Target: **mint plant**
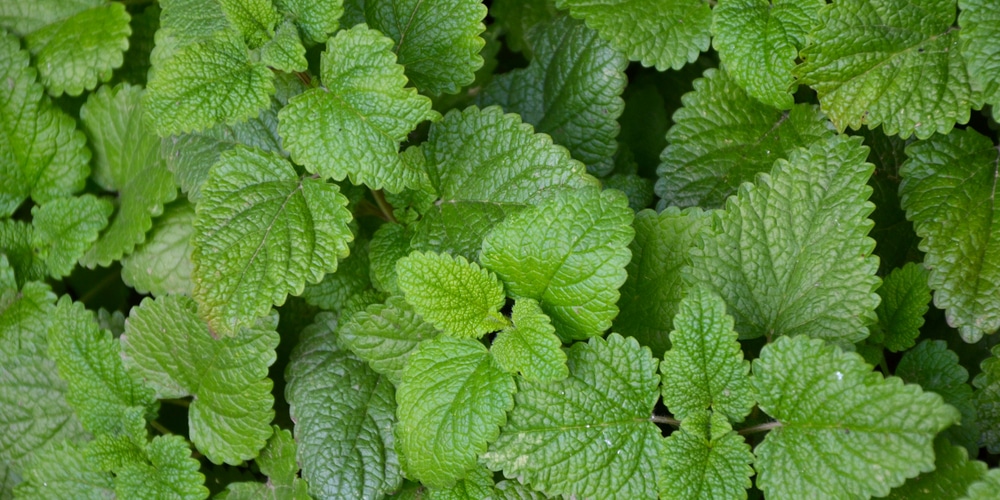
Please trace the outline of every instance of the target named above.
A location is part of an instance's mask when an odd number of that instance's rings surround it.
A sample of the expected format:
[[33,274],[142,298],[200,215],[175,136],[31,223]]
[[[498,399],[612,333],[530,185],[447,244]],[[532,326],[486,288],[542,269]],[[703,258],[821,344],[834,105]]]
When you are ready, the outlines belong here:
[[1000,160],[994,107],[1000,103],[1000,3],[988,0],[492,0],[159,0],[0,2],[0,498],[247,498],[648,499],[743,498],[1000,498],[1000,346],[1000,255],[994,202]]

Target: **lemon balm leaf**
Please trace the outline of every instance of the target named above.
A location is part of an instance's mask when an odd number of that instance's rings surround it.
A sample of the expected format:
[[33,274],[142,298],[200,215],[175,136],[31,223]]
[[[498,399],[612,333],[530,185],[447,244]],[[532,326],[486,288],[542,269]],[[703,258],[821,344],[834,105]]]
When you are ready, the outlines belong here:
[[520,299],[515,302],[512,313],[512,325],[500,332],[493,342],[490,351],[501,367],[511,372],[520,372],[526,381],[551,381],[564,379],[568,374],[566,363],[566,355],[561,348],[561,341],[555,333],[555,329],[536,301],[531,299]]

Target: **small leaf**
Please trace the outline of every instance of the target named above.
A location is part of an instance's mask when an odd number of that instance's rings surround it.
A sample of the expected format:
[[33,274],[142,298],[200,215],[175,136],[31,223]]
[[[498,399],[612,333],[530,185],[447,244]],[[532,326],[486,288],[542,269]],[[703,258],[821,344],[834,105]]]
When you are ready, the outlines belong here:
[[155,220],[145,242],[132,253],[124,257],[121,262],[122,267],[121,276],[123,281],[141,293],[149,293],[155,296],[165,295],[170,293],[190,295],[193,287],[191,276],[193,267],[191,256],[193,249],[191,238],[194,232],[195,210],[193,205],[182,199],[167,206],[163,214]]
[[[317,44],[326,42],[329,35],[337,31],[340,25],[338,21],[344,13],[343,0],[339,1],[317,2],[309,0],[276,0],[276,4],[295,19],[295,23],[301,31],[304,39],[310,43]],[[354,23],[344,23],[349,26]]]
[[199,462],[192,457],[188,442],[183,437],[175,435],[156,436],[148,445],[146,459],[127,462],[116,472],[116,498],[165,498],[200,499],[207,498],[209,491],[204,485],[205,477],[199,471]]
[[409,227],[396,223],[388,223],[380,226],[373,235],[369,246],[370,276],[373,286],[379,290],[389,293],[401,293],[397,285],[396,262],[410,253],[410,241],[413,235]]
[[724,415],[713,413],[710,418],[708,412],[694,412],[682,423],[681,428],[671,433],[665,441],[662,457],[663,464],[659,471],[660,479],[659,490],[662,499],[695,500],[705,498],[743,500],[747,495],[746,491],[752,484],[750,480],[754,470],[750,467],[754,457],[743,437],[733,431]]
[[286,20],[277,26],[274,37],[265,43],[261,49],[261,61],[270,67],[285,72],[302,72],[308,70],[308,63],[305,56],[306,52],[298,36],[298,32],[294,23],[290,20]]
[[858,354],[846,352],[819,339],[798,336],[780,338],[765,347],[753,364],[754,381],[760,408],[780,422],[756,448],[757,484],[770,499],[799,498],[804,491],[822,491],[830,498],[850,498],[887,495],[891,488],[934,467],[933,439],[938,432],[958,421],[959,412],[944,403],[937,394],[923,392],[917,385],[904,385],[898,377],[885,379],[870,368]]
[[566,355],[561,348],[562,344],[549,319],[535,300],[529,299],[520,299],[515,302],[512,313],[512,326],[506,328],[498,334],[492,345],[490,350],[499,365],[507,371],[521,373],[525,380],[536,382],[555,381],[565,379],[568,375],[568,369],[566,365]]
[[901,268],[894,269],[885,279],[877,291],[881,299],[876,311],[879,322],[871,327],[873,331],[877,331],[880,337],[879,342],[892,352],[899,352],[911,348],[914,344],[924,323],[923,315],[928,311],[931,294],[927,283],[929,274],[922,265],[910,262]]
[[472,339],[458,339],[447,336],[440,336],[421,343],[407,361],[402,381],[397,391],[399,424],[396,428],[401,454],[405,457],[407,474],[430,486],[448,486],[465,477],[475,467],[478,456],[486,451],[487,444],[495,440],[513,402],[512,396],[516,389],[513,378],[502,370],[483,345]]
[[16,285],[23,285],[31,281],[43,280],[47,273],[47,267],[35,252],[32,243],[34,230],[32,226],[22,221],[8,219],[0,220],[0,248],[7,257],[9,264],[14,272]]
[[271,38],[275,26],[281,19],[271,0],[217,0],[223,12],[232,25],[242,34],[250,49],[256,49],[264,45],[265,41]]
[[78,197],[58,198],[44,205],[32,207],[32,246],[37,256],[45,262],[49,275],[56,278],[61,278],[70,274],[78,261],[98,237],[99,232],[108,224],[108,218],[114,209],[111,203],[90,195]]
[[469,472],[468,476],[449,487],[438,488],[432,487],[427,489],[427,500],[474,500],[495,499],[493,485],[493,474],[487,469],[481,467],[477,467]]

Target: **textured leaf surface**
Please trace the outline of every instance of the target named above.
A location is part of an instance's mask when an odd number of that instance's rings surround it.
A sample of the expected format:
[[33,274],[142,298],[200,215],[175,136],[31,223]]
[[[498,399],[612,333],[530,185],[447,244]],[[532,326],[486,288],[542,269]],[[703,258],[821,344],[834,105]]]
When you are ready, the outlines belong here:
[[463,479],[458,481],[453,485],[445,487],[431,487],[426,489],[426,496],[428,500],[473,500],[492,499],[496,498],[493,486],[493,474],[487,469],[478,467],[469,471],[468,475]]
[[960,48],[958,30],[953,28],[956,18],[955,0],[930,0],[919,2],[904,0],[846,0],[825,6],[819,13],[818,29],[811,34],[811,44],[801,51],[803,63],[796,71],[800,83],[808,85],[817,91],[822,108],[839,130],[867,125],[871,128],[881,124],[887,134],[928,138],[936,132],[945,134],[951,131],[955,123],[966,123],[976,98]]
[[46,275],[47,270],[44,261],[38,258],[32,245],[33,233],[33,227],[22,221],[7,219],[0,221],[0,245],[15,275],[16,284],[22,285],[30,281],[42,280]]
[[577,190],[564,190],[535,206],[509,217],[495,228],[484,240],[480,260],[486,268],[497,273],[512,295],[538,300],[562,339],[584,339],[601,334],[611,326],[611,321],[618,313],[619,288],[627,277],[625,268],[631,256],[627,246],[634,236],[631,225],[633,214],[624,195],[616,191],[599,191],[595,187]]
[[324,43],[330,34],[334,33],[340,25],[338,21],[344,13],[343,1],[316,2],[309,0],[278,0],[275,2],[296,19],[296,24],[300,29],[304,39],[312,43]]
[[149,444],[146,451],[147,455],[146,459],[127,462],[116,473],[116,493],[118,498],[177,498],[193,500],[207,498],[208,490],[203,484],[206,478],[199,471],[199,462],[191,456],[190,444],[182,437],[175,435],[156,436]]
[[67,441],[40,449],[33,455],[26,468],[22,483],[17,486],[16,493],[19,498],[48,499],[57,500],[66,498],[115,499],[113,476],[107,472],[101,471],[88,461],[82,447]]
[[1000,494],[1000,470],[996,469],[991,469],[984,474],[982,479],[970,485],[967,496],[961,498],[963,500],[990,500]]
[[553,145],[548,135],[534,134],[531,125],[523,124],[517,115],[504,113],[497,107],[478,108],[470,107],[462,111],[452,110],[442,120],[432,125],[427,142],[421,145],[431,182],[442,200],[488,201],[502,203],[526,203],[537,200],[544,189],[562,184],[574,188],[596,183],[586,174],[584,165],[571,159],[566,149]]
[[549,134],[555,142],[568,148],[575,159],[585,163],[590,171],[600,175],[606,174],[613,169],[612,157],[617,149],[618,117],[624,108],[624,102],[620,96],[626,84],[624,70],[627,64],[625,56],[598,37],[596,32],[566,16],[541,28],[533,36],[533,57],[528,67],[495,77],[476,101],[482,105],[499,104],[505,111],[519,114],[525,122],[532,124],[537,132]]
[[703,414],[708,409],[725,415],[732,421],[741,421],[750,411],[755,403],[749,375],[749,362],[745,360],[733,326],[732,318],[725,313],[726,305],[718,295],[700,288],[688,290],[687,296],[679,304],[677,315],[674,319],[674,331],[670,333],[671,349],[665,353],[661,366],[663,403],[682,422],[691,415]]
[[630,60],[641,62],[644,67],[655,66],[657,70],[664,71],[668,68],[679,69],[687,63],[695,61],[699,53],[709,48],[711,31],[712,14],[708,4],[697,0],[555,0],[559,8],[568,9],[572,16],[586,20],[587,24],[617,48],[627,53]]
[[449,255],[416,251],[399,260],[396,265],[398,285],[407,300],[418,314],[445,333],[459,337],[479,337],[504,327],[509,323],[499,312],[506,299],[503,286],[494,274],[474,263],[470,263],[463,257],[453,257]]
[[299,38],[295,24],[290,20],[286,20],[277,26],[274,37],[261,48],[261,61],[270,67],[285,72],[305,72],[308,68],[308,63],[305,56],[306,50]]
[[735,81],[751,96],[770,106],[780,109],[790,109],[795,104],[791,94],[795,87],[792,71],[796,64],[799,50],[806,45],[807,36],[816,24],[818,11],[825,4],[823,0],[735,0],[723,0],[714,8],[713,31],[715,35],[714,44],[721,60],[726,66]]
[[786,335],[804,335],[852,343],[868,336],[867,325],[875,321],[878,258],[871,255],[875,242],[866,236],[873,223],[867,218],[873,207],[867,200],[871,190],[865,183],[874,166],[865,162],[867,151],[857,138],[838,137],[793,151],[789,159],[777,161],[770,175],[759,175],[756,184],[744,184],[716,222],[716,235],[705,238],[703,245],[692,249],[692,262],[685,279],[691,286],[700,285],[718,293],[725,300],[741,338]]
[[692,500],[705,498],[742,500],[746,498],[746,491],[751,485],[750,476],[754,473],[750,466],[754,457],[743,437],[732,431],[724,415],[715,414],[711,418],[707,412],[697,412],[691,414],[665,441],[662,457],[663,464],[659,472],[660,481],[659,488],[661,498]]
[[176,198],[176,189],[171,176],[160,156],[160,141],[148,126],[142,101],[143,88],[125,84],[113,88],[103,87],[97,92],[90,95],[80,112],[84,127],[94,148],[95,162],[94,179],[106,191],[117,191],[117,210],[109,226],[80,262],[88,267],[108,266],[114,261],[131,252],[136,245],[144,241],[146,232],[152,227],[152,217],[162,214],[163,204]]
[[182,199],[165,207],[163,215],[157,218],[145,242],[133,252],[122,259],[122,280],[141,293],[150,293],[155,296],[169,294],[190,294],[193,287],[191,279],[192,270],[191,255],[193,250],[191,239],[194,232],[195,210],[193,205]]
[[980,364],[981,371],[973,381],[976,390],[974,395],[977,414],[981,431],[980,442],[992,453],[1000,453],[1000,347],[993,347],[992,355]]
[[568,369],[566,365],[566,354],[561,350],[562,344],[549,319],[535,300],[529,299],[520,299],[515,302],[512,313],[513,325],[500,332],[492,343],[490,351],[500,366],[511,372],[520,372],[524,379],[535,382],[562,380],[568,376]]
[[382,225],[374,234],[369,246],[370,274],[372,284],[381,291],[392,293],[401,293],[398,288],[395,265],[397,261],[410,253],[410,241],[412,237],[412,232],[409,227],[396,223],[388,223]]
[[350,353],[337,347],[333,330],[335,322],[331,314],[320,314],[315,323],[302,332],[300,342],[294,351],[286,373],[286,392],[296,424],[295,431],[303,477],[308,480],[310,493],[317,498],[379,498],[397,487],[402,479],[398,457],[395,451],[392,430],[395,420],[396,403],[393,385]]
[[970,460],[967,452],[961,446],[953,446],[947,439],[939,438],[935,440],[935,470],[920,475],[915,478],[909,480],[901,486],[894,489],[886,498],[890,500],[903,500],[915,498],[961,498],[975,482],[986,475],[988,465],[977,460]]
[[123,354],[128,371],[154,389],[158,398],[176,398],[195,396],[190,405],[189,421],[191,440],[213,463],[225,462],[233,465],[255,457],[273,431],[268,425],[274,417],[271,379],[267,378],[268,367],[276,360],[274,350],[278,343],[276,314],[265,318],[252,327],[242,329],[237,336],[218,340],[213,337],[208,326],[197,317],[195,301],[185,296],[168,295],[154,300],[148,298],[132,310],[126,324],[125,334],[121,337]]
[[457,339],[446,335],[421,343],[407,360],[402,382],[397,391],[399,425],[396,429],[401,453],[405,457],[407,474],[427,485],[443,487],[465,477],[476,464],[477,458],[497,436],[513,403],[512,395],[516,389],[513,377],[502,370],[483,345],[472,339]]
[[[29,53],[21,50],[18,39],[8,34],[0,34],[0,81],[7,82],[0,87],[0,165],[0,216],[10,216],[29,195],[38,204],[71,194],[83,188],[85,180],[90,173],[88,165],[90,155],[84,135],[76,130],[74,120],[54,106],[36,81],[36,70],[29,66]],[[0,12],[0,22],[7,23]]]
[[1000,105],[1000,80],[997,76],[1000,65],[1000,47],[990,42],[1000,36],[1000,4],[987,0],[959,0],[960,13],[958,20],[962,52],[973,84],[982,91],[985,102],[995,107]]
[[485,42],[479,35],[486,29],[482,22],[487,12],[486,6],[476,0],[385,0],[365,2],[365,16],[370,26],[384,33],[396,42],[392,49],[399,57],[399,63],[405,66],[407,75],[417,88],[430,94],[455,93],[462,87],[472,83],[474,79],[474,73],[483,63],[483,59],[479,54]]
[[290,431],[273,426],[274,432],[267,444],[255,460],[261,472],[268,477],[267,483],[253,482],[230,483],[223,495],[216,495],[216,499],[237,500],[309,500],[308,483],[298,477],[299,467],[296,460],[297,445]]
[[372,288],[370,277],[370,265],[367,239],[355,239],[350,253],[347,258],[339,261],[337,271],[326,275],[319,283],[306,285],[302,297],[310,304],[327,311],[340,312],[351,296]]
[[282,304],[288,293],[301,294],[306,282],[319,282],[326,273],[336,271],[338,257],[346,257],[352,233],[347,225],[352,215],[344,208],[348,202],[336,186],[319,179],[298,177],[288,161],[277,155],[240,147],[223,154],[202,189],[202,200],[198,205],[193,240],[194,286],[193,295],[199,304],[199,312],[216,334],[228,336],[267,313],[272,304]]
[[113,209],[111,203],[89,195],[79,197],[59,198],[43,205],[32,207],[32,246],[38,258],[45,262],[49,275],[58,278],[69,275],[78,261],[98,237],[98,233],[106,226]]
[[920,249],[925,252],[924,266],[930,270],[929,284],[934,293],[934,305],[945,310],[948,323],[957,329],[967,342],[972,342],[1000,328],[1000,243],[1000,225],[993,223],[998,213],[994,200],[1000,155],[991,140],[968,128],[913,144],[906,149],[908,160],[900,170],[904,178],[900,187],[901,203],[921,240]]
[[503,470],[506,476],[514,477],[549,495],[559,494],[598,499],[615,498],[652,498],[656,496],[655,470],[658,466],[663,442],[659,429],[649,421],[657,396],[656,363],[647,349],[641,348],[636,341],[612,333],[606,340],[595,336],[588,343],[574,343],[568,353],[569,378],[558,382],[519,382],[514,407],[499,438],[481,459],[493,470]]
[[762,350],[761,355],[753,364],[754,380],[760,408],[780,423],[756,448],[757,484],[769,498],[799,498],[803,491],[822,491],[830,498],[854,498],[860,496],[883,496],[906,479],[931,470],[934,462],[933,439],[936,434],[959,419],[958,411],[944,403],[937,394],[923,392],[917,385],[905,385],[897,378],[884,379],[856,354],[843,351],[818,339],[797,336],[779,339]]
[[620,311],[613,324],[612,330],[626,336],[635,337],[641,344],[651,348],[654,356],[660,357],[670,345],[668,334],[673,328],[673,320],[685,289],[682,279],[681,269],[690,262],[689,251],[697,234],[707,229],[712,219],[699,209],[688,209],[683,211],[669,207],[658,214],[651,210],[644,210],[637,213],[634,220],[635,237],[629,246],[632,256],[626,270],[629,276],[620,289],[621,297],[617,303]]
[[503,27],[506,45],[511,51],[530,53],[530,43],[525,35],[535,26],[541,23],[550,21],[556,18],[558,12],[553,2],[549,0],[496,0],[491,3],[489,13],[496,23]]
[[928,274],[924,267],[915,263],[908,263],[904,267],[895,269],[886,277],[877,291],[881,299],[876,311],[878,318],[878,324],[872,326],[874,339],[893,352],[898,352],[908,349],[914,345],[924,323],[923,315],[928,311],[931,295],[927,282]]
[[768,171],[776,159],[785,158],[797,147],[804,147],[833,135],[828,123],[813,105],[798,104],[786,112],[754,100],[723,70],[708,70],[702,79],[693,81],[694,91],[682,97],[683,107],[673,115],[674,124],[667,133],[668,146],[662,153],[656,192],[669,205],[710,208],[721,207],[728,196],[734,194],[741,183],[752,180],[757,173]]
[[478,261],[482,241],[492,228],[509,214],[521,210],[521,205],[479,202],[453,201],[442,201],[429,208],[415,226],[415,232],[411,241],[411,248],[415,250],[440,252],[463,257],[472,262]]
[[438,115],[430,109],[431,101],[405,85],[407,80],[392,51],[392,40],[364,26],[357,26],[330,39],[321,61],[321,77],[324,87],[310,90],[292,99],[279,114],[279,130],[285,148],[291,152],[294,160],[306,166],[308,171],[339,180],[349,177],[353,184],[365,184],[372,188],[398,192],[407,187],[418,187],[423,173],[402,163],[397,153],[400,142],[422,121],[435,119]]
[[403,370],[407,359],[420,342],[436,337],[440,333],[438,329],[422,319],[401,296],[392,296],[383,304],[372,304],[362,311],[351,314],[337,334],[340,342],[369,364],[374,371],[387,377],[396,386],[402,381]]

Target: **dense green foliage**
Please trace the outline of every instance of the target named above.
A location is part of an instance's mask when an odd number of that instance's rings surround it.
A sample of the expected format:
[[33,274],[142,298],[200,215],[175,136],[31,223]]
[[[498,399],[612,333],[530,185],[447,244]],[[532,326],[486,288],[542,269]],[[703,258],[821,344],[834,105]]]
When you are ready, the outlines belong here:
[[1000,266],[999,149],[995,106],[1000,105],[1000,2],[985,0],[43,0],[0,2],[0,498],[457,499],[1000,498]]

